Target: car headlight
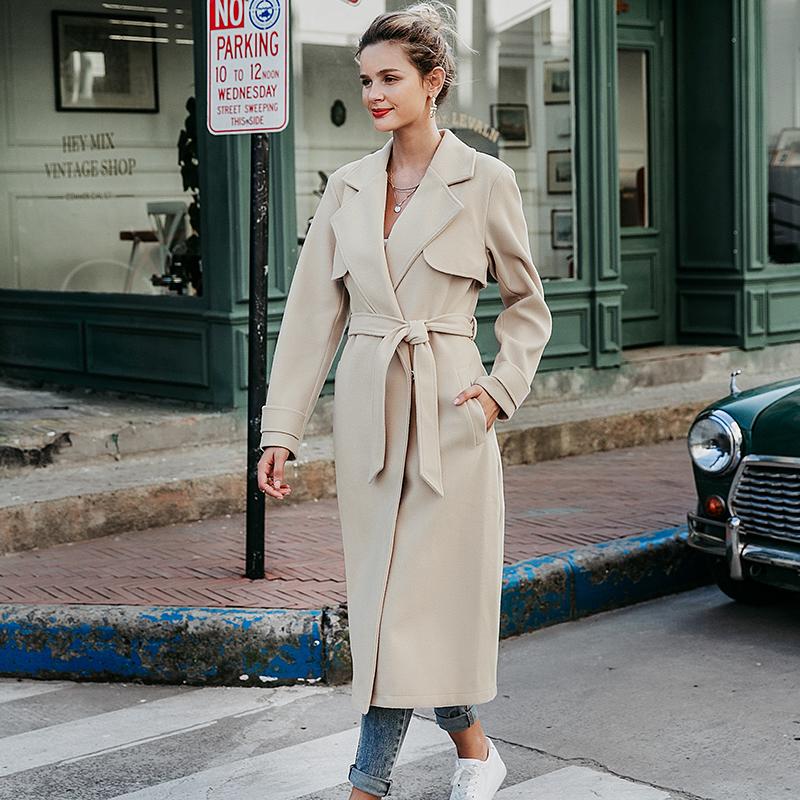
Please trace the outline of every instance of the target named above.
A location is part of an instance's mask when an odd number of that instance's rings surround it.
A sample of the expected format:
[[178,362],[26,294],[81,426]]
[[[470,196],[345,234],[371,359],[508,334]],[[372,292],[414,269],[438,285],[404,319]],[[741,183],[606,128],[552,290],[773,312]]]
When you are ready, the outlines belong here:
[[698,418],[690,428],[687,439],[687,443],[690,455],[695,465],[705,472],[712,474],[722,474],[734,468],[741,459],[742,432],[737,422],[727,412],[717,409]]

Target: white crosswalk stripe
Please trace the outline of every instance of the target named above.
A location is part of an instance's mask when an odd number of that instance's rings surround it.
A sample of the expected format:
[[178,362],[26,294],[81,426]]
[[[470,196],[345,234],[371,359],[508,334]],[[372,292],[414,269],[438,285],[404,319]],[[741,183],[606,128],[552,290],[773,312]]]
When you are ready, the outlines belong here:
[[[195,800],[202,797],[206,800],[289,800],[342,783],[347,774],[347,764],[352,763],[358,740],[359,730],[355,729],[330,735],[284,748],[268,753],[210,769],[179,779],[113,798],[113,800]],[[406,737],[397,759],[397,765],[413,762],[453,748],[449,736],[433,722],[412,717]]]
[[496,800],[669,800],[669,795],[661,790],[624,780],[612,775],[583,767],[569,766],[500,790],[496,795]]
[[158,738],[180,734],[201,726],[212,724],[220,719],[256,710],[266,710],[280,704],[294,701],[301,695],[319,691],[318,687],[298,687],[294,692],[268,696],[258,688],[212,687],[202,690],[202,703],[195,695],[198,690],[186,691],[177,695],[134,706],[34,730],[0,739],[0,777],[6,777],[25,770],[96,755]]

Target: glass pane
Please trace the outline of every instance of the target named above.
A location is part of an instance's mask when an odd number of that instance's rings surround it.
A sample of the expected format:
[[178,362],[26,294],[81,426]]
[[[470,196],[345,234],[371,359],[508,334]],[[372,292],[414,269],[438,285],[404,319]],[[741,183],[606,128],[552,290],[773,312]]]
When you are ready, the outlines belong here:
[[[0,104],[0,126],[6,134],[0,143],[0,287],[10,289],[198,295],[201,285],[196,210],[197,165],[193,155],[194,136],[185,143],[186,104],[194,92],[191,0],[173,0],[168,6],[108,3],[97,0],[5,0],[0,7],[0,37],[5,55],[1,69],[6,94]],[[178,159],[186,158],[189,190],[185,190]]]
[[766,0],[764,7],[764,80],[766,92],[765,103],[765,139],[767,143],[768,175],[768,245],[769,261],[776,263],[800,263],[800,0]]
[[[436,112],[439,128],[449,128],[474,148],[500,158],[514,168],[524,203],[534,261],[543,280],[577,277],[573,229],[574,185],[572,177],[573,112],[572,93],[572,21],[570,0],[553,0],[546,5],[538,0],[451,0],[458,16],[459,35],[475,52],[457,45],[458,82]],[[303,237],[329,173],[340,166],[384,145],[386,136],[375,131],[371,119],[361,104],[361,86],[353,56],[359,36],[378,14],[407,6],[404,2],[365,0],[351,8],[340,2],[321,3],[317,0],[293,0],[294,63],[298,236]]]
[[648,62],[646,50],[619,49],[617,55],[618,79],[618,157],[620,204],[620,227],[649,227],[651,223],[649,209],[649,142],[648,119]]

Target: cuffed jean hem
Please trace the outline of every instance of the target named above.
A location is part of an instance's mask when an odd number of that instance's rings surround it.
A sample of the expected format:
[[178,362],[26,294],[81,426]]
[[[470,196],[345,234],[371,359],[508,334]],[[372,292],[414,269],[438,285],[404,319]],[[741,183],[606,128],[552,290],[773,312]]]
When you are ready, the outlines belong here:
[[438,707],[433,709],[436,716],[436,722],[439,727],[448,732],[456,732],[465,730],[475,723],[477,719],[477,708],[475,704],[464,707],[448,707],[451,709],[457,709],[464,708],[465,710],[451,716],[440,715]]
[[353,762],[350,767],[348,779],[354,787],[370,794],[383,797],[387,794],[392,783],[392,779],[385,779],[373,776],[357,768]]

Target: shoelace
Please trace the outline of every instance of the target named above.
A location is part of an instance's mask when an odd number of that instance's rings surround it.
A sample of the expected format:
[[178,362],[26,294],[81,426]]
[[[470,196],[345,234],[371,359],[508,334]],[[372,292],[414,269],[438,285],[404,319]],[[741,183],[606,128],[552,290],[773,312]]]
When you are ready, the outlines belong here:
[[474,800],[479,786],[480,775],[482,770],[481,765],[472,763],[468,764],[459,764],[456,772],[451,780],[451,786],[457,786],[460,791],[458,796],[460,800]]

